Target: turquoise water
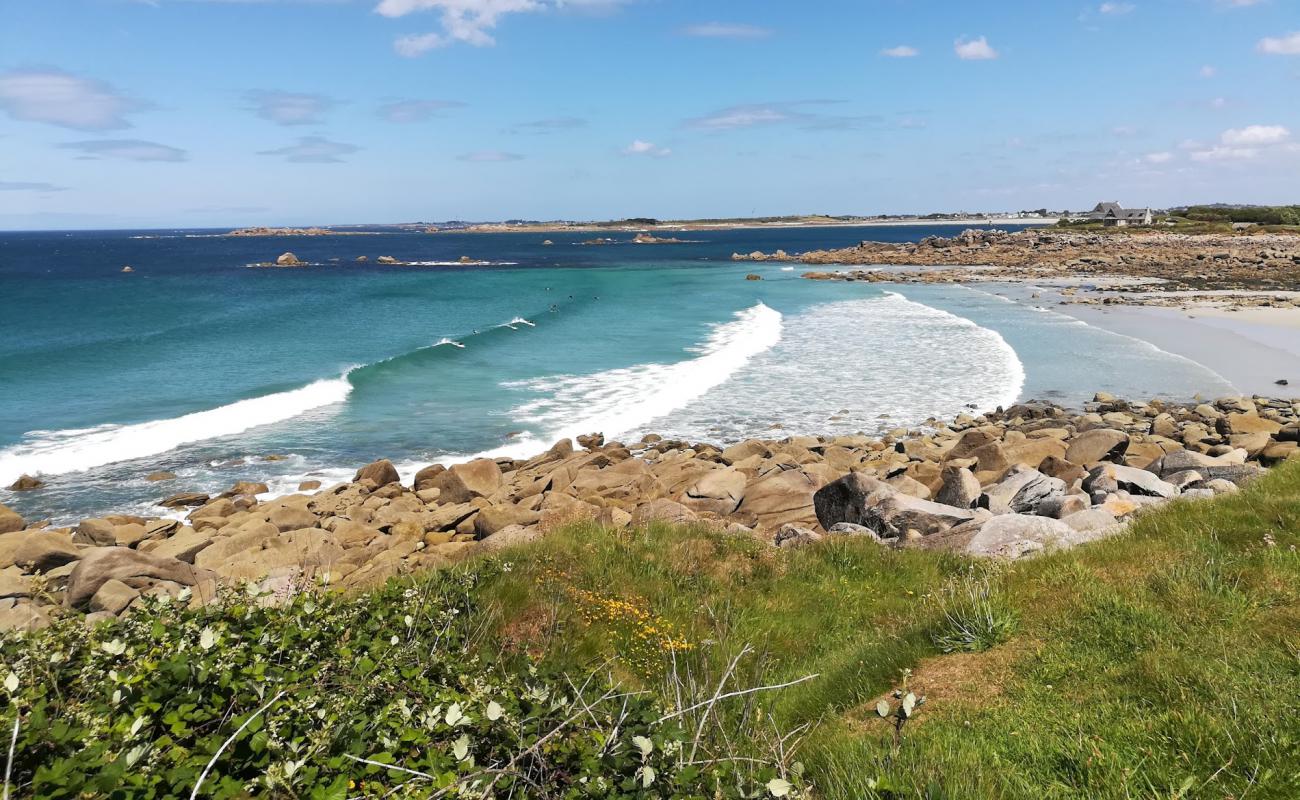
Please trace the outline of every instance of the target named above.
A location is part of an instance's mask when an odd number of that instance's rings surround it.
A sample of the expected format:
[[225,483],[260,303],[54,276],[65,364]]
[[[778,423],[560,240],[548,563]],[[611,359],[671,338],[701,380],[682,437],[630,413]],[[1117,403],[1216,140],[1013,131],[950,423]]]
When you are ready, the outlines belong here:
[[[873,431],[1041,396],[1073,404],[1101,389],[1139,397],[1229,392],[1224,380],[1194,363],[1039,307],[1011,289],[812,282],[782,263],[732,263],[730,252],[848,245],[864,237],[910,240],[952,228],[921,227],[689,232],[690,244],[582,246],[579,238],[525,234],[390,234],[309,238],[235,239],[194,232],[0,233],[0,296],[5,297],[0,349],[0,484],[26,472],[43,476],[49,486],[31,493],[0,492],[0,500],[33,517],[68,518],[111,510],[151,511],[159,496],[178,489],[220,490],[241,479],[262,480],[285,492],[304,479],[338,480],[374,458],[389,457],[406,473],[433,461],[487,454],[532,455],[561,437],[599,430],[611,438],[633,439],[647,432],[722,443],[753,436]],[[278,270],[248,268],[288,250],[315,266]],[[372,262],[380,254],[441,265],[393,268]],[[176,482],[151,485],[143,476],[160,468],[178,473]],[[446,266],[464,254],[493,266]]]

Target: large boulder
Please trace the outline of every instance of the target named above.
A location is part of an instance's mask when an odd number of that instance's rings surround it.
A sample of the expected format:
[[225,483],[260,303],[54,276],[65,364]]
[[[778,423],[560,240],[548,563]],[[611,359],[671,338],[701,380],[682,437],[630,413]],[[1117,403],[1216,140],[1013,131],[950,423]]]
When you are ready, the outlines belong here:
[[73,529],[72,538],[75,543],[99,546],[111,546],[117,544],[114,530],[116,526],[108,520],[97,518],[89,518],[83,520]]
[[965,553],[976,556],[1009,559],[1017,559],[1032,556],[1048,551],[1068,548],[1099,537],[1096,531],[1087,532],[1079,531],[1062,521],[1045,517],[1010,514],[994,517],[985,522],[966,544]]
[[696,514],[685,506],[681,504],[666,498],[659,498],[648,503],[637,506],[631,515],[630,524],[637,526],[642,526],[655,522],[660,522],[672,524],[687,524],[696,520]]
[[1062,480],[1045,475],[1036,469],[1017,465],[998,483],[988,488],[980,499],[980,505],[995,514],[1020,513],[1036,513],[1038,506],[1050,498],[1064,496],[1066,486]]
[[358,470],[353,480],[355,483],[366,479],[372,482],[378,487],[400,481],[400,477],[394,465],[387,459],[380,459],[365,466]]
[[298,259],[294,253],[290,252],[285,252],[276,258],[275,262],[277,266],[301,266],[305,263]]
[[867,527],[883,538],[903,538],[910,529],[924,536],[941,532],[975,517],[974,512],[902,494],[880,481],[859,473],[851,473],[817,491],[813,499],[818,521],[827,530],[839,523],[851,523]]
[[726,516],[735,511],[743,499],[748,478],[745,474],[731,467],[708,471],[684,492],[680,501],[683,505],[698,513],[705,512]]
[[1132,495],[1165,498],[1175,497],[1179,492],[1177,487],[1163,480],[1150,471],[1116,464],[1099,464],[1090,471],[1084,482],[1084,489],[1095,497],[1108,493],[1123,490]]
[[1216,424],[1220,433],[1227,434],[1237,434],[1256,433],[1273,434],[1279,432],[1283,427],[1280,423],[1260,417],[1257,413],[1229,413],[1226,417],[1220,418]]
[[447,469],[441,464],[433,464],[419,470],[414,477],[413,482],[413,489],[418,492],[433,488],[436,488],[433,480]]
[[496,491],[502,483],[502,473],[496,462],[490,459],[477,459],[466,463],[455,465],[431,478],[428,488],[437,488],[440,492],[438,499],[440,504],[455,504],[464,503],[476,497],[486,497]]
[[85,607],[91,599],[107,581],[115,579],[129,584],[144,579],[173,582],[185,586],[193,586],[206,576],[205,572],[176,559],[167,558],[119,547],[98,547],[87,549],[69,575],[65,603],[73,607]]
[[817,517],[814,508],[814,493],[821,483],[801,469],[775,469],[748,482],[736,514],[744,520],[751,520],[754,526],[766,530],[774,530],[787,523],[813,524]]
[[0,570],[15,565],[28,572],[48,572],[80,558],[81,553],[67,533],[39,530],[25,530],[0,534]]
[[1089,465],[1103,461],[1120,462],[1129,446],[1130,438],[1128,434],[1119,430],[1104,428],[1097,428],[1080,434],[1072,440],[1066,450],[1064,459],[1074,464]]
[[942,475],[942,486],[934,500],[939,503],[959,508],[974,508],[981,494],[981,485],[969,468],[950,466],[944,468]]

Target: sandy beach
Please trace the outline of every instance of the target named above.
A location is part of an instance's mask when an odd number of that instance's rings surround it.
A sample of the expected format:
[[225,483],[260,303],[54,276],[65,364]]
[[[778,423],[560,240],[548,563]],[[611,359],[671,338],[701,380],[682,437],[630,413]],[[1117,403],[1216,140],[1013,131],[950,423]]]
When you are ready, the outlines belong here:
[[[1060,305],[1057,310],[1106,330],[1144,340],[1164,350],[1203,364],[1223,377],[1245,394],[1269,394],[1281,397],[1300,397],[1300,308],[1277,309],[1261,308],[1233,311],[1216,306],[1200,305],[1189,311],[1159,307],[1114,305],[1110,306]],[[1287,380],[1290,385],[1277,385],[1277,380]]]

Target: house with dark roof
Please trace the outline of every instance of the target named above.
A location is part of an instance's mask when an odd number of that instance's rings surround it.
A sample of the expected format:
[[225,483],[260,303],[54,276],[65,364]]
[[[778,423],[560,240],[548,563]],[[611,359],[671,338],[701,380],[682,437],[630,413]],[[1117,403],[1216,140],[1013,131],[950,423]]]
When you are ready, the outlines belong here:
[[1153,224],[1153,214],[1151,208],[1137,209],[1125,209],[1116,202],[1101,202],[1085,218],[1095,221],[1101,221],[1106,227],[1117,226],[1147,226]]

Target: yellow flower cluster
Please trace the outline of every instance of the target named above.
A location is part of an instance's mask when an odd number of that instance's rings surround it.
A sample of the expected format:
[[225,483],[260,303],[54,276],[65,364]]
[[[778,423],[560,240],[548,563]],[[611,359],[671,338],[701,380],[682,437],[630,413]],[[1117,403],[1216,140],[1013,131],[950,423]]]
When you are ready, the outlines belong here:
[[683,638],[672,623],[627,600],[569,586],[564,590],[578,607],[581,617],[588,625],[602,623],[622,634],[625,639],[624,660],[649,668],[661,655],[692,650],[695,646]]

